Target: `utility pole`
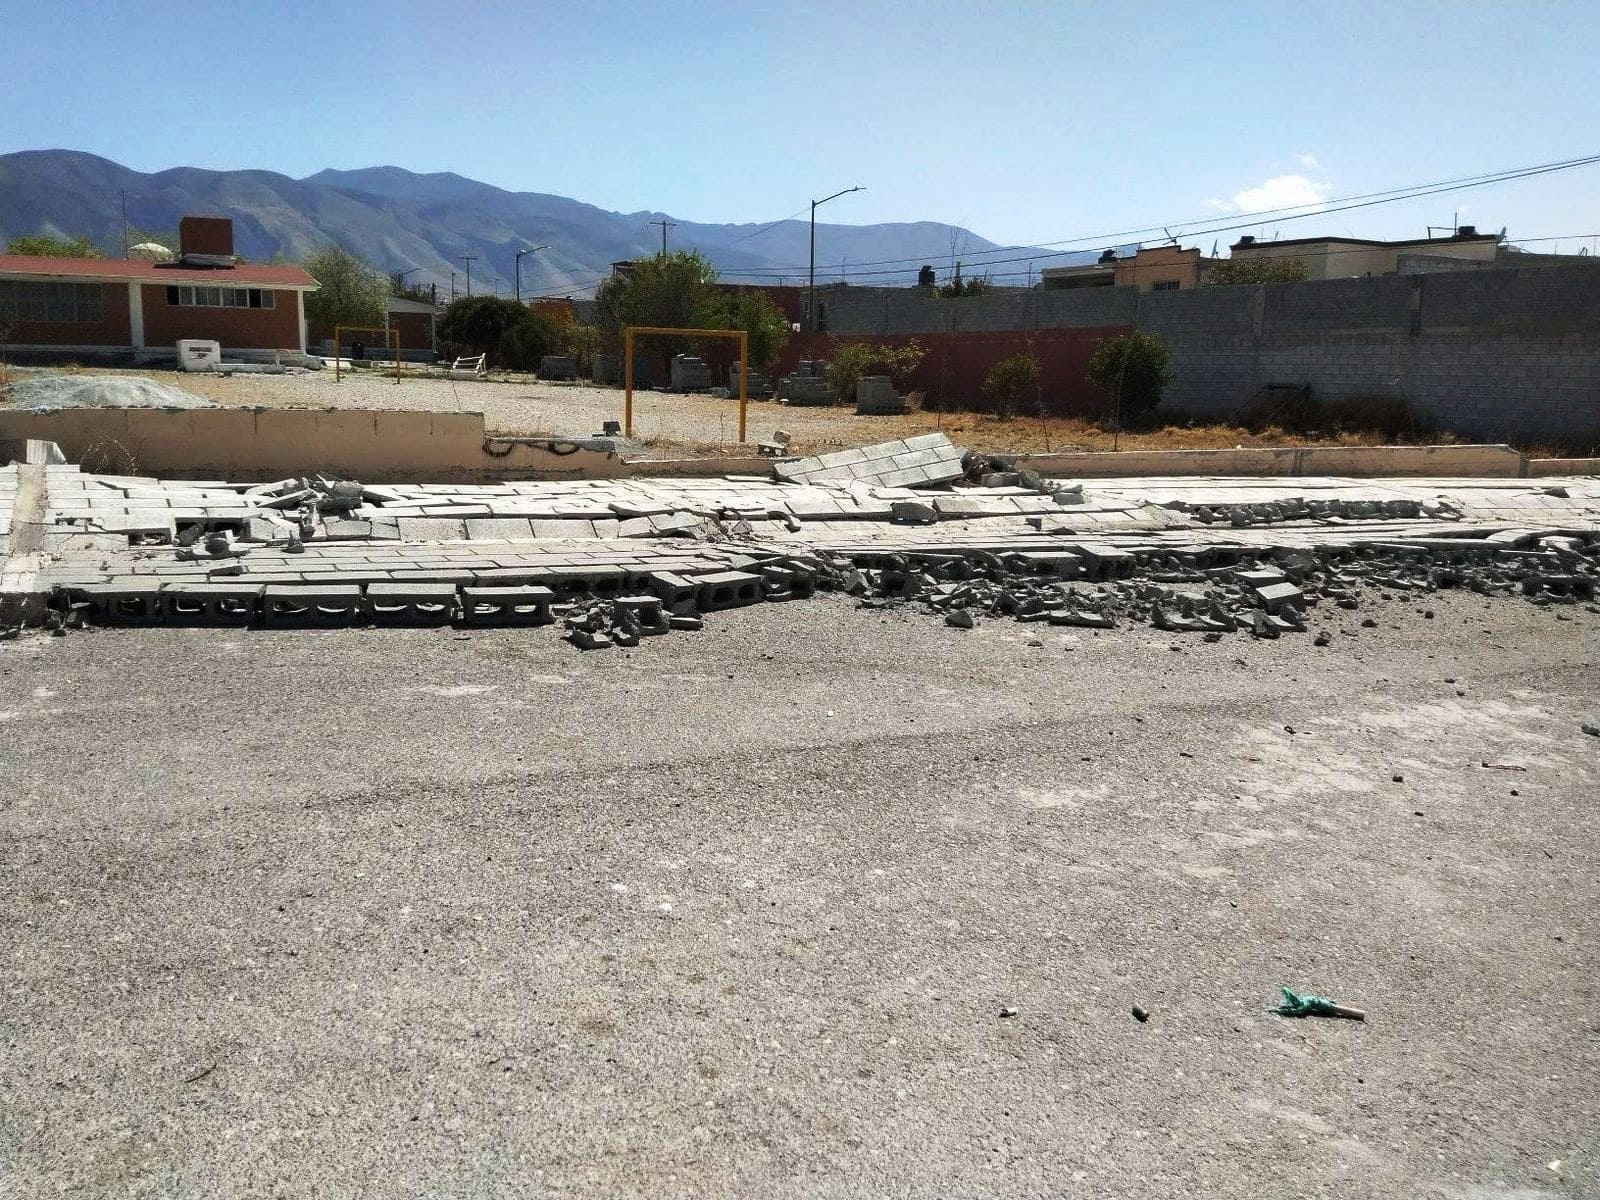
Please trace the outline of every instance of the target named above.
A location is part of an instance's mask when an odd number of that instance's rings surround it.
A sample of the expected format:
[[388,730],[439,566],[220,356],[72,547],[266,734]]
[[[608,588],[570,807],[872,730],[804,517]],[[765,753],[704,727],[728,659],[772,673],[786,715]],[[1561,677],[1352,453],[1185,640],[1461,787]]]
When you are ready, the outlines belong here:
[[516,301],[521,304],[520,269],[520,264],[523,256],[541,250],[551,248],[546,244],[515,251]]
[[451,303],[454,303],[456,299],[456,273],[453,269],[450,271],[451,285]]
[[862,187],[856,186],[835,193],[820,200],[811,200],[810,233],[810,261],[808,279],[808,330],[814,333],[817,328],[817,311],[815,273],[816,251],[816,210],[819,206],[843,195],[866,190]]
[[463,255],[461,258],[465,265],[466,294],[468,298],[472,298],[471,271],[471,262],[476,260],[478,256],[470,255]]
[[662,243],[661,256],[665,257],[667,253],[667,230],[671,227],[675,227],[677,223],[664,220],[646,222],[647,224],[660,226],[662,233]]

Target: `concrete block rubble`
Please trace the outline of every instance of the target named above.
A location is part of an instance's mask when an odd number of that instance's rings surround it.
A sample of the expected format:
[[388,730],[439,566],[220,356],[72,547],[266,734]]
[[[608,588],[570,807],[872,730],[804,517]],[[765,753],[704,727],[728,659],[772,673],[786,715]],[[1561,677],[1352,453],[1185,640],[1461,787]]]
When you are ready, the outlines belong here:
[[88,474],[69,464],[39,466],[46,492],[45,566],[36,573],[63,624],[162,623],[292,626],[324,624],[554,626],[579,649],[630,647],[667,632],[691,630],[720,609],[834,593],[967,629],[993,618],[1095,629],[1144,624],[1171,634],[1272,638],[1302,632],[1313,610],[1366,609],[1453,588],[1594,612],[1600,566],[1600,479],[1053,479],[967,453],[935,434],[776,464],[772,476],[601,479],[472,484],[373,484],[316,474],[255,485]]

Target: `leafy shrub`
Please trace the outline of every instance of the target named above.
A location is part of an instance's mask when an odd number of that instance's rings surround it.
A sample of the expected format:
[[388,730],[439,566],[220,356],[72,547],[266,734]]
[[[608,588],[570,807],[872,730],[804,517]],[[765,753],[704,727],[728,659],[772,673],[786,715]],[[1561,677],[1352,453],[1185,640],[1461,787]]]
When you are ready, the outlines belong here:
[[1103,341],[1092,354],[1087,371],[1087,379],[1110,397],[1122,422],[1137,421],[1147,417],[1159,404],[1162,390],[1174,377],[1169,368],[1169,352],[1161,338],[1151,333],[1135,331]]
[[1037,358],[1031,354],[1017,354],[999,361],[988,371],[982,390],[993,411],[1003,419],[1009,419],[1017,408],[1030,399],[1037,401],[1039,396],[1040,364]]

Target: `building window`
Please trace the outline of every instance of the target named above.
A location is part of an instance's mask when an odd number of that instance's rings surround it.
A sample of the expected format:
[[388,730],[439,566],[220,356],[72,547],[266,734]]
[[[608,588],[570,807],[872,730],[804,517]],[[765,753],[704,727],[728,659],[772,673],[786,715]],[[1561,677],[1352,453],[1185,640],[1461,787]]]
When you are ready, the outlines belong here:
[[1179,290],[1181,285],[1179,280],[1163,280],[1154,282],[1151,287],[1153,291]]
[[267,289],[171,285],[166,288],[168,305],[183,306],[250,308],[257,309],[273,309],[275,305],[275,293]]
[[93,324],[103,321],[103,288],[101,284],[89,284],[0,280],[0,319],[27,321]]

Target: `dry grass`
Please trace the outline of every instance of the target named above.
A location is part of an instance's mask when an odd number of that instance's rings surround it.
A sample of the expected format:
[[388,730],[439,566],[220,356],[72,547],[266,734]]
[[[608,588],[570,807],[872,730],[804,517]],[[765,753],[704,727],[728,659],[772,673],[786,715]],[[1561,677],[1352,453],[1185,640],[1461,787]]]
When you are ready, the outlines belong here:
[[[978,414],[913,412],[898,417],[859,417],[841,412],[826,429],[794,427],[792,445],[797,453],[810,454],[876,441],[890,440],[933,431],[943,431],[955,441],[979,452],[1006,454],[1153,449],[1232,449],[1238,447],[1301,445],[1381,445],[1403,440],[1371,432],[1343,432],[1317,437],[1298,436],[1272,425],[1254,431],[1229,423],[1171,425],[1154,429],[1123,432],[1120,437],[1090,422],[1073,418],[1017,418],[1006,420]],[[678,448],[710,450],[712,446],[677,442]],[[1434,438],[1435,443],[1460,439]]]

